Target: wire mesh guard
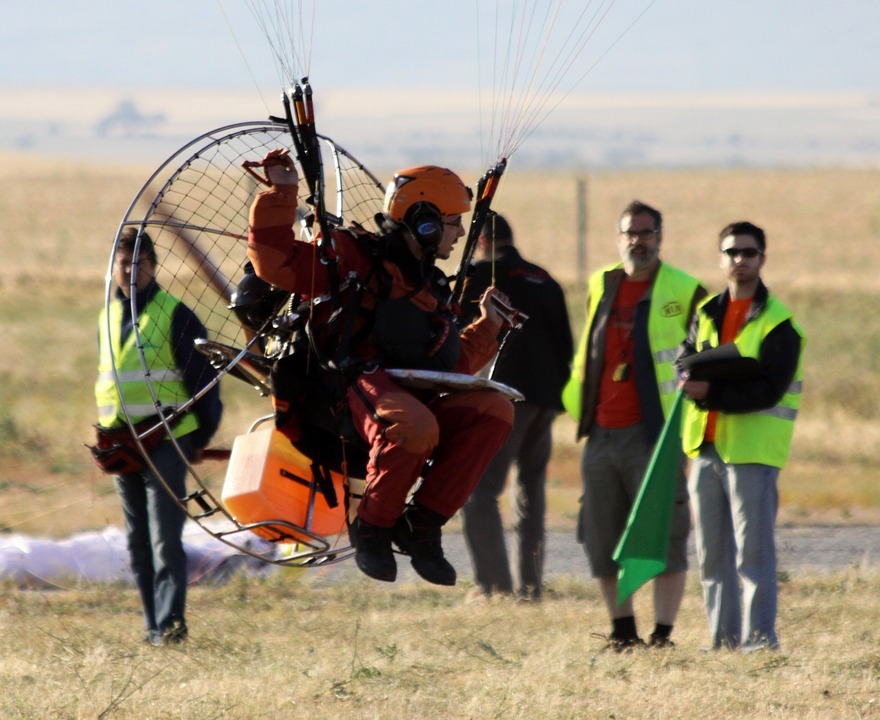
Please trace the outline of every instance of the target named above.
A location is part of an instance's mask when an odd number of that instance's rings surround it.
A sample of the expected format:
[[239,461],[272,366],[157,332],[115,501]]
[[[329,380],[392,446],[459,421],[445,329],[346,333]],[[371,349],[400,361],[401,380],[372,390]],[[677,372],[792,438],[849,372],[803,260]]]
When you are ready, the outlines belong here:
[[[162,288],[194,311],[207,330],[207,338],[199,347],[219,372],[215,380],[177,407],[183,413],[212,386],[230,375],[245,382],[223,382],[224,416],[219,440],[234,438],[231,453],[214,453],[211,460],[196,467],[189,463],[179,445],[174,442],[196,490],[177,501],[187,514],[210,534],[242,552],[276,564],[306,565],[331,563],[350,556],[342,495],[358,494],[358,488],[342,488],[343,483],[355,482],[314,466],[287,443],[279,443],[275,430],[259,428],[269,416],[267,378],[272,360],[264,355],[267,336],[284,330],[283,314],[257,331],[245,327],[230,305],[246,263],[249,209],[257,193],[265,189],[241,165],[262,159],[269,150],[293,147],[287,124],[271,122],[246,122],[211,130],[180,149],[155,171],[131,203],[121,223],[111,253],[105,300],[108,311],[117,297],[112,275],[121,234],[128,227],[137,227],[136,258],[142,232],[150,235],[157,255],[156,278]],[[383,186],[363,165],[330,139],[319,135],[325,178],[324,198],[334,223],[368,223],[382,208]],[[159,379],[151,373],[140,328],[136,322],[134,332],[145,381],[158,408]],[[303,220],[302,237],[310,238],[308,190],[299,186],[299,215]],[[325,495],[319,489],[319,479],[339,490],[339,508],[327,508]],[[281,545],[269,553],[252,547],[247,530]],[[273,512],[290,506],[292,497],[300,510],[283,518]],[[224,499],[216,498],[217,479],[233,480],[224,484]],[[130,429],[133,414],[123,407]]]

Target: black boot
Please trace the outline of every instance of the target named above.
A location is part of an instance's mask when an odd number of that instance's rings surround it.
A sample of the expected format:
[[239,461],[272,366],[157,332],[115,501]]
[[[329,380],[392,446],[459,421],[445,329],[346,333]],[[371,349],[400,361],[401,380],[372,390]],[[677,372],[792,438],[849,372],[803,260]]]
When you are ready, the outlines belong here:
[[378,527],[365,522],[359,516],[349,527],[349,536],[352,544],[355,549],[355,558],[358,568],[365,574],[374,579],[387,582],[395,582],[397,573],[397,567],[391,545],[392,528]]
[[456,572],[454,567],[445,559],[441,543],[441,528],[447,519],[438,513],[418,505],[413,505],[399,518],[393,529],[393,540],[400,550],[410,556],[412,565],[420,577],[433,584],[451,586],[456,584]]

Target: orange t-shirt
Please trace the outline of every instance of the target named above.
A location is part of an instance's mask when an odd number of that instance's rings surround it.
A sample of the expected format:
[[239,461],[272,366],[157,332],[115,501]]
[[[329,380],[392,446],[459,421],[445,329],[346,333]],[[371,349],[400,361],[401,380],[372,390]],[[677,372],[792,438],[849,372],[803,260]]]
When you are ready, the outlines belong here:
[[[734,341],[743,325],[752,303],[752,297],[741,300],[730,299],[725,315],[719,343],[723,344]],[[709,411],[704,441],[714,442],[717,417],[717,411]]]
[[650,287],[651,281],[634,281],[624,278],[619,288],[606,326],[604,367],[600,384],[595,420],[601,427],[612,428],[626,427],[639,423],[642,419],[633,366],[633,339],[632,335],[636,306]]

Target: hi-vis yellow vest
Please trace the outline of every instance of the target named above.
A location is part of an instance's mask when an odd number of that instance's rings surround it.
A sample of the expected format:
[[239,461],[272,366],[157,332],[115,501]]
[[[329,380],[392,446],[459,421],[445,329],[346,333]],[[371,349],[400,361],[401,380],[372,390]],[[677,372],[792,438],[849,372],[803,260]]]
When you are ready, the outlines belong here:
[[[124,299],[110,303],[109,334],[106,308],[102,311],[99,321],[99,358],[98,377],[95,387],[99,424],[104,427],[122,427],[125,423],[125,414],[122,408],[123,399],[131,421],[135,423],[159,413],[144,377],[144,371],[136,343],[136,334],[133,330],[121,345],[121,327]],[[160,289],[139,314],[137,326],[153,389],[162,408],[175,409],[189,399],[190,395],[183,383],[171,348],[172,318],[180,301]],[[193,413],[187,411],[173,428],[174,437],[182,437],[198,428],[198,421]],[[119,380],[119,391],[116,385],[113,372],[114,361]]]
[[[661,262],[650,291],[650,307],[648,323],[648,339],[664,417],[669,416],[677,390],[677,379],[674,363],[680,345],[687,335],[691,318],[688,313],[700,283],[695,278],[682,271]],[[605,275],[610,271],[621,268],[622,264],[618,263],[601,269],[592,275],[589,282],[589,303],[586,325],[574,357],[571,377],[563,390],[563,403],[566,410],[576,421],[580,421],[582,414],[583,383],[588,350],[589,339],[598,307],[605,290]]]
[[[783,468],[789,455],[795,420],[801,403],[803,376],[802,362],[805,337],[803,331],[792,319],[792,313],[771,294],[764,308],[757,317],[747,321],[734,341],[742,356],[759,359],[761,345],[768,334],[788,319],[801,338],[801,352],[794,380],[778,404],[771,408],[755,412],[730,414],[718,412],[714,443],[719,456],[724,462],[734,464],[760,464]],[[685,407],[683,441],[684,450],[691,457],[697,457],[706,430],[708,411],[698,408],[693,401],[688,400]],[[715,324],[700,307],[696,348],[718,347],[719,339]]]

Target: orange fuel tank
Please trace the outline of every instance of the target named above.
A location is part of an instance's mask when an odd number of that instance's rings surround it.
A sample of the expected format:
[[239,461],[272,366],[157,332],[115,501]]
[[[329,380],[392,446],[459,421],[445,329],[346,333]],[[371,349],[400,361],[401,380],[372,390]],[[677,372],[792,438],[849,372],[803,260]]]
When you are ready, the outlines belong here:
[[[346,532],[345,493],[342,476],[337,473],[330,473],[338,504],[331,509],[313,477],[311,460],[297,450],[283,434],[272,428],[235,437],[221,496],[222,502],[233,517],[242,525],[275,520],[286,522],[320,536],[330,536]],[[250,530],[270,541],[291,542],[307,537],[283,523],[262,525]]]

